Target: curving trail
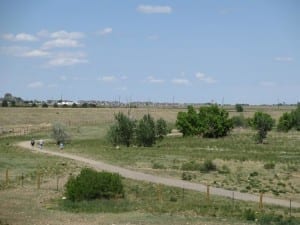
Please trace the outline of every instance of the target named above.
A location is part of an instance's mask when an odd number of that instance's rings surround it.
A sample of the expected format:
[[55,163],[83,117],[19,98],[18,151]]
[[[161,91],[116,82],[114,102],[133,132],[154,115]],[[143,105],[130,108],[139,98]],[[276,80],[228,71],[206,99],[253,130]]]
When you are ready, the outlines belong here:
[[[36,147],[32,148],[29,141],[18,143],[18,146],[28,149],[32,151],[37,151],[41,153],[62,157],[85,163],[94,168],[98,170],[103,170],[111,172],[118,173],[122,176],[128,178],[141,181],[145,181],[153,183],[176,187],[202,192],[207,192],[207,186],[205,185],[190,182],[176,179],[169,178],[165,178],[158,176],[135,171],[127,169],[91,159],[79,156],[72,154],[50,150],[44,148],[41,150]],[[234,199],[240,200],[247,201],[259,202],[259,196],[252,194],[243,193],[236,191],[231,191],[220,188],[210,187],[210,194],[220,196],[231,198],[234,196]],[[279,199],[263,196],[263,204],[271,204],[286,207],[290,207],[290,201],[288,200]],[[300,208],[300,202],[292,202],[292,208]]]

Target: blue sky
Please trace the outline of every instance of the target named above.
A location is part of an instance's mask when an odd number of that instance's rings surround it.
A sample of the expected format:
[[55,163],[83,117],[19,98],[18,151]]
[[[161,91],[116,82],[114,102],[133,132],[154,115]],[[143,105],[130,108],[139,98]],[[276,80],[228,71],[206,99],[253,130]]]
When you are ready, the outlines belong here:
[[300,100],[300,1],[296,0],[171,0],[167,1],[131,0],[25,0],[0,0],[0,96],[8,92],[26,99],[60,99],[79,100],[84,99],[134,101],[181,102],[203,102],[265,104],[271,104],[279,102],[294,103]]

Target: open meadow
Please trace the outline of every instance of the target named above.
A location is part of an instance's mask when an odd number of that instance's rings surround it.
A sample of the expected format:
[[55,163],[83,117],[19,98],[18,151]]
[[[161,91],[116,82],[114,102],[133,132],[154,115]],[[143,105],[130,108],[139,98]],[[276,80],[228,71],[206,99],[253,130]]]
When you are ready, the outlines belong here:
[[[87,202],[80,204],[72,204],[61,199],[64,195],[64,186],[70,173],[77,174],[84,165],[74,161],[35,153],[16,146],[18,142],[35,138],[47,139],[45,147],[54,151],[59,150],[54,141],[50,139],[51,124],[58,122],[65,124],[68,132],[71,136],[71,142],[66,145],[63,151],[139,171],[164,177],[170,177],[246,193],[257,194],[263,192],[265,196],[300,202],[300,134],[295,131],[283,133],[274,130],[269,133],[265,144],[256,144],[253,138],[255,131],[243,128],[236,128],[227,137],[216,139],[174,136],[167,137],[150,148],[132,146],[116,148],[107,142],[106,137],[107,130],[114,120],[114,114],[122,111],[137,119],[148,113],[157,119],[161,117],[166,120],[171,129],[175,127],[177,113],[186,109],[126,108],[0,108],[0,220],[0,224],[61,224],[66,223],[81,224],[272,224],[265,221],[278,221],[287,224],[299,224],[300,210],[264,205],[262,209],[258,203],[211,196],[208,202],[206,194],[142,182],[124,179],[126,197],[122,200]],[[285,112],[289,112],[292,107],[245,107],[243,114],[245,118],[251,117],[258,109],[268,113],[276,120]],[[210,159],[216,166],[215,171],[204,171],[198,168]],[[230,116],[239,115],[233,107],[228,109]],[[41,183],[39,189],[37,185],[38,178]],[[289,221],[290,215],[297,218]]]

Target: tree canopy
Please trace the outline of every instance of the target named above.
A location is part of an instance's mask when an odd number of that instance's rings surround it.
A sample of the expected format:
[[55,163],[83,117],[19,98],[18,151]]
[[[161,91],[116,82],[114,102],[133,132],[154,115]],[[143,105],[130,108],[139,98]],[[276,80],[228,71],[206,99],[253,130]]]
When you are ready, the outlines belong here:
[[183,133],[183,136],[187,136],[202,135],[203,137],[212,138],[224,137],[230,132],[233,127],[231,119],[229,119],[229,115],[227,111],[221,108],[216,105],[209,106],[205,106],[200,108],[198,114],[193,106],[189,106],[187,112],[179,112],[177,116],[176,125],[179,130]]

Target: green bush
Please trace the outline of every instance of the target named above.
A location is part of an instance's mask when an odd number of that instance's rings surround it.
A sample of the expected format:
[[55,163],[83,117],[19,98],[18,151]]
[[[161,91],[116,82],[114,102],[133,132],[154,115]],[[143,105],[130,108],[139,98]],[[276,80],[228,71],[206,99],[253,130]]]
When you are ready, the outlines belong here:
[[142,119],[138,122],[138,124],[136,128],[136,140],[138,145],[146,147],[150,147],[154,145],[156,140],[156,135],[155,124],[154,119],[149,115],[151,114],[146,114],[148,115],[144,115]]
[[263,143],[263,141],[267,136],[267,132],[271,130],[275,123],[275,120],[271,118],[271,117],[269,114],[261,112],[256,112],[254,115],[254,116],[250,121],[251,126],[256,130],[258,131],[256,136],[255,137],[257,142],[259,143]]
[[217,167],[216,166],[213,162],[212,160],[205,160],[203,164],[200,166],[200,170],[201,172],[205,172],[216,171]]
[[191,161],[183,164],[182,163],[181,170],[188,171],[199,171],[201,166],[201,164],[195,162],[195,161]]
[[124,193],[123,186],[121,178],[119,174],[110,173],[106,172],[98,172],[89,168],[81,169],[81,172],[77,177],[71,176],[66,184],[66,196],[68,200],[74,201],[78,201],[98,199],[108,199],[120,197],[124,197]]
[[255,216],[255,211],[251,209],[246,209],[244,212],[244,218],[249,221],[255,221],[256,217]]
[[267,169],[274,169],[275,167],[275,163],[274,162],[271,162],[264,164],[264,168]]
[[156,123],[156,135],[160,141],[161,140],[162,140],[165,135],[167,135],[168,131],[167,124],[165,120],[161,118],[157,120]]
[[236,111],[239,112],[243,112],[244,110],[242,105],[240,104],[236,104],[235,107]]
[[122,144],[127,146],[128,147],[129,147],[133,140],[135,124],[136,123],[127,116],[120,112],[115,116],[115,124],[114,124],[110,127],[108,132],[107,135],[108,140],[114,145]]
[[201,136],[209,138],[214,138],[223,137],[227,135],[233,127],[231,119],[228,118],[229,115],[228,112],[221,108],[216,105],[212,105],[208,107],[200,107],[198,114],[192,106],[189,106],[187,112],[179,112],[177,116],[176,125],[178,129],[182,132],[184,136],[203,135]]
[[238,116],[235,116],[231,117],[232,122],[233,126],[234,127],[238,127],[247,128],[248,126],[248,121],[242,114]]
[[70,141],[70,136],[66,131],[66,129],[64,125],[60,123],[57,123],[53,125],[51,137],[55,140],[57,144],[69,142],[67,141]]

